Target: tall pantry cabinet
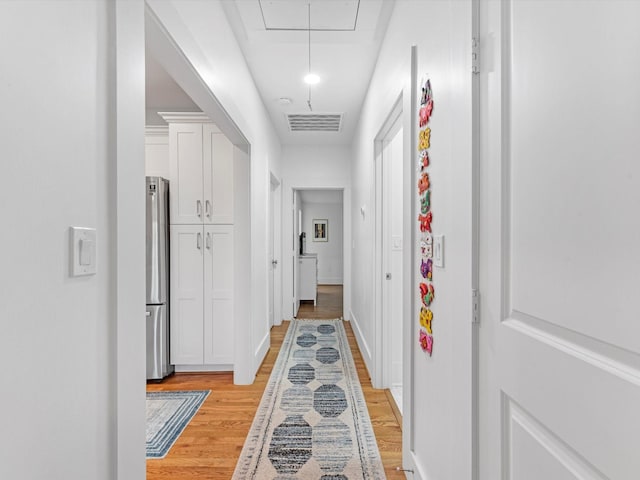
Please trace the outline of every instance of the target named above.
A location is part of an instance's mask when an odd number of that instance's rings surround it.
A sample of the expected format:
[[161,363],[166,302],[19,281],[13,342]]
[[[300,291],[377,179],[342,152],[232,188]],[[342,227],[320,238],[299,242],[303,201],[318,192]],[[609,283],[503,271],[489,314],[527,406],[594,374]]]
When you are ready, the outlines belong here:
[[169,124],[170,205],[170,220],[171,270],[170,275],[171,361],[179,371],[233,370],[234,308],[234,269],[233,146],[214,124],[203,121],[204,114],[162,114]]

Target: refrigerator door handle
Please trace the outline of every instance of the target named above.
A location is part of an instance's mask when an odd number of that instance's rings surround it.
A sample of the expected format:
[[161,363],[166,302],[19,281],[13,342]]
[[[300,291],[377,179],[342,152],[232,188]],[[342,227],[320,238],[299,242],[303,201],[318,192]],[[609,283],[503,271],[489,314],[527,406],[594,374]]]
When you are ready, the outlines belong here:
[[209,218],[211,218],[211,202],[208,200],[206,200],[205,203],[205,215]]
[[201,200],[197,200],[197,215],[200,219],[202,216],[202,204]]
[[199,231],[197,234],[197,249],[199,249],[199,251],[202,247],[202,235]]
[[211,236],[210,232],[207,232],[206,237],[206,248],[209,250],[211,250]]

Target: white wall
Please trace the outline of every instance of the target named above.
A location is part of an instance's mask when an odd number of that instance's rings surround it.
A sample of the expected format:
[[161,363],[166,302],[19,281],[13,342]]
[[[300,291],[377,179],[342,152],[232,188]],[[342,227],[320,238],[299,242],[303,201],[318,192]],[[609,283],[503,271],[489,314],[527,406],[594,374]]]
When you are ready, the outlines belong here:
[[[295,253],[292,248],[293,229],[293,190],[298,189],[312,189],[316,188],[343,189],[345,216],[344,245],[351,245],[351,210],[350,206],[351,198],[351,179],[350,175],[351,153],[349,147],[335,146],[283,146],[282,155],[283,189],[282,230],[283,249],[282,254],[283,290],[283,318],[290,319],[294,316],[292,299],[293,285],[293,276],[286,273],[293,271]],[[344,315],[347,320],[351,295],[351,258],[350,249],[345,250],[343,277],[344,285],[343,293],[344,297]],[[307,238],[307,246],[311,240]]]
[[[303,202],[302,209],[303,229],[306,233],[306,239],[307,253],[316,253],[318,257],[318,283],[339,285],[343,284],[343,203],[315,203]],[[312,219],[328,219],[328,242],[314,241]]]
[[[374,185],[374,140],[401,93],[403,98],[404,153],[416,151],[416,142],[411,137],[412,126],[416,123],[417,115],[410,101],[410,46],[418,46],[418,72],[431,78],[435,100],[431,137],[433,226],[435,234],[444,234],[446,238],[445,268],[434,271],[436,299],[433,305],[435,343],[433,357],[426,357],[418,346],[418,296],[415,288],[419,264],[414,244],[411,265],[416,269],[408,278],[405,317],[405,384],[413,383],[413,412],[405,407],[403,438],[405,467],[415,469],[415,479],[471,478],[471,223],[471,63],[471,0],[455,0],[432,2],[405,0],[396,2],[361,114],[361,119],[353,145],[352,184],[352,228],[354,244],[359,247],[352,251],[353,270],[352,320],[363,355],[370,368],[380,339],[374,328],[372,264],[373,215],[360,216],[360,207],[365,205],[365,212],[372,212]],[[405,213],[416,198],[416,187],[409,175],[415,173],[416,165],[407,163],[405,174]],[[405,231],[406,244],[417,227],[417,215],[404,213],[411,221]]]
[[[154,52],[154,56],[183,89],[219,127],[233,143],[245,141],[250,145],[250,179],[251,232],[266,232],[269,206],[270,172],[280,177],[280,144],[225,14],[220,1],[182,0],[178,1],[148,0],[149,12],[162,24],[190,65],[191,70],[166,64],[167,59]],[[271,258],[263,236],[253,235],[251,240],[250,259],[250,271],[238,273],[251,281],[245,289],[246,297],[252,300],[250,318],[237,317],[236,334],[246,341],[238,345],[234,378],[237,383],[251,383],[269,347],[268,291],[267,284]],[[194,81],[193,72],[197,73],[203,82]],[[204,85],[208,92],[197,91]],[[251,339],[247,343],[247,333]]]
[[[33,1],[29,2],[0,2],[0,30],[7,41],[0,43],[2,66],[1,110],[3,187],[0,191],[0,212],[5,227],[0,242],[0,321],[3,327],[0,337],[0,360],[3,367],[3,418],[0,445],[0,478],[41,479],[144,479],[144,193],[141,188],[130,190],[131,184],[141,184],[143,177],[144,76],[143,1],[132,1],[120,6],[112,2]],[[71,225],[97,228],[97,275],[85,277],[69,277],[69,229]],[[126,118],[135,126],[116,140],[117,127],[128,126]],[[120,170],[132,180],[117,183]],[[127,269],[119,271],[117,259],[127,262]],[[127,208],[117,209],[118,203],[129,201]]]

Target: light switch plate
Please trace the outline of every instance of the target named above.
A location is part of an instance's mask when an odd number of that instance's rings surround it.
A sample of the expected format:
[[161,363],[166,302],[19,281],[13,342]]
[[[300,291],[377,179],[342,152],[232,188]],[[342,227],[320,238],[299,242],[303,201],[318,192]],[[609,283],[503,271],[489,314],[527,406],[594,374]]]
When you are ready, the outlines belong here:
[[96,258],[96,230],[92,228],[76,227],[70,227],[71,257],[70,276],[79,276],[92,275],[97,273]]
[[444,235],[433,235],[433,258],[435,266],[443,268],[444,266]]

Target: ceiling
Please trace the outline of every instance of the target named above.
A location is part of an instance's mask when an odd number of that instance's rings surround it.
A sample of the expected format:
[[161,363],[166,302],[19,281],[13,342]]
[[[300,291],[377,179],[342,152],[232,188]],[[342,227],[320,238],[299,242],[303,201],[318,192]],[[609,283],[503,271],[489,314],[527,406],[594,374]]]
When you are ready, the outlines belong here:
[[[261,97],[283,144],[299,145],[318,144],[346,145],[351,143],[361,108],[393,6],[393,0],[227,0],[222,2],[227,17],[245,58]],[[147,62],[147,109],[194,109],[194,103],[151,57]],[[309,114],[313,115],[336,114],[342,115],[339,131],[291,131],[287,116],[293,114]],[[320,76],[320,83],[310,87],[302,81],[309,70],[309,46],[311,51],[311,70]],[[308,108],[309,93],[312,111]]]

